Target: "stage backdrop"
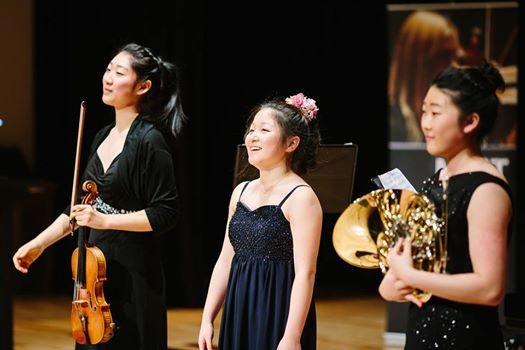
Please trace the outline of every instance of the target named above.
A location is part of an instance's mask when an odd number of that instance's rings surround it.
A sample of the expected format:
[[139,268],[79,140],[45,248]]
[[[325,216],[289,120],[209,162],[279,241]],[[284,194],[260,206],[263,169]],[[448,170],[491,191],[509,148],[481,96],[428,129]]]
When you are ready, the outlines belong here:
[[[502,73],[507,86],[505,92],[498,95],[502,105],[495,127],[483,146],[483,153],[506,175],[516,195],[517,183],[516,141],[517,129],[517,56],[518,2],[500,2],[496,3],[416,4],[387,5],[387,26],[389,33],[389,73],[388,88],[389,110],[389,163],[391,168],[400,168],[417,190],[423,181],[444,166],[444,160],[428,156],[420,127],[421,105],[433,78],[442,70],[451,65],[479,65],[484,58],[496,65]],[[387,328],[385,339],[388,344],[404,342],[407,308],[406,304],[390,303]],[[516,289],[515,259],[516,237],[515,231],[512,236],[509,268],[508,291]]]

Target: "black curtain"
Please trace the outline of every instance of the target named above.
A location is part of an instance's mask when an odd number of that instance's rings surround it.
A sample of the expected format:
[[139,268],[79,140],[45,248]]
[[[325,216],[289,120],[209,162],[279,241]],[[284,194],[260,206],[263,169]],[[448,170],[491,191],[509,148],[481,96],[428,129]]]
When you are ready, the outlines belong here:
[[[359,150],[354,198],[372,189],[370,177],[387,170],[387,121],[386,114],[387,47],[385,2],[347,2],[327,1],[314,3],[266,1],[239,4],[200,0],[155,1],[143,2],[138,5],[122,1],[73,2],[64,0],[34,1],[35,36],[36,176],[58,184],[57,215],[68,201],[75,147],[79,105],[84,98],[88,104],[85,150],[96,131],[113,119],[112,110],[101,102],[101,77],[116,48],[132,41],[148,46],[168,60],[175,61],[182,73],[183,103],[190,120],[176,147],[177,174],[183,209],[180,222],[175,231],[164,236],[169,305],[202,306],[212,268],[221,248],[232,181],[235,146],[242,141],[245,119],[251,107],[267,97],[289,95],[301,91],[318,101],[320,123],[324,143],[352,142],[359,145]],[[325,291],[368,291],[376,289],[379,273],[349,267],[335,256],[331,243],[331,229],[337,216],[326,215],[319,261],[318,288]],[[57,292],[70,293],[69,255],[75,244],[73,237],[57,243],[53,249],[58,258],[53,273]],[[516,217],[519,228],[524,219],[518,215],[523,209],[524,186],[519,186]],[[518,161],[525,157],[524,144],[520,141],[518,145]],[[519,258],[518,275],[523,275],[525,258]],[[525,12],[520,10],[520,23],[525,23]],[[518,128],[519,140],[523,139],[524,128]],[[520,81],[524,81],[524,72],[520,69]],[[524,45],[520,45],[520,55],[523,56]],[[523,247],[521,234],[517,245]],[[525,92],[520,88],[520,101]],[[520,103],[520,116],[525,113]]]
[[[151,1],[132,6],[130,2],[118,1],[73,2],[64,0],[35,1],[37,162],[35,171],[39,177],[58,184],[56,214],[67,204],[70,190],[80,101],[86,99],[88,106],[85,139],[85,150],[96,131],[113,120],[112,109],[100,102],[102,73],[117,47],[132,41],[148,46],[165,58],[176,63],[182,72],[183,104],[190,120],[176,146],[177,175],[183,210],[178,228],[164,236],[169,306],[202,306],[212,269],[222,244],[232,184],[235,146],[242,141],[245,119],[252,106],[268,97],[289,95],[301,92],[317,100],[323,143],[355,142],[359,148],[354,198],[372,190],[371,177],[387,170],[387,150],[386,85],[387,75],[385,2],[348,2],[326,1],[309,4],[305,2],[288,3],[273,1],[246,3],[220,2],[199,0]],[[337,217],[326,215],[319,262],[318,290],[327,294],[332,291],[346,293],[375,290],[380,274],[376,271],[361,270],[347,265],[335,255],[331,241],[331,230]],[[69,257],[75,243],[74,238],[68,238],[51,248],[58,257],[54,273],[57,292],[70,293]]]

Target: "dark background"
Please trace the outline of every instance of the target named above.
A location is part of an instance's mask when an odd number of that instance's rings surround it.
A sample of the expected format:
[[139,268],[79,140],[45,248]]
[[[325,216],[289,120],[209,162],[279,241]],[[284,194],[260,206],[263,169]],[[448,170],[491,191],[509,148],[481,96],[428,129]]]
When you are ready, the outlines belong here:
[[[369,178],[388,170],[386,85],[387,79],[387,48],[386,1],[340,1],[294,2],[274,1],[234,2],[194,0],[126,2],[122,1],[100,1],[80,2],[56,0],[52,1],[35,1],[35,73],[36,166],[26,177],[43,180],[56,186],[48,217],[42,214],[26,223],[32,237],[44,229],[69,201],[80,100],[86,99],[88,106],[85,138],[85,150],[98,129],[112,121],[113,109],[101,103],[101,82],[103,71],[117,48],[125,43],[134,42],[150,47],[153,51],[178,65],[182,73],[182,91],[183,105],[190,119],[176,146],[177,179],[183,208],[177,228],[164,236],[168,306],[202,306],[212,269],[222,244],[227,215],[227,206],[231,192],[236,145],[242,142],[245,117],[255,104],[271,96],[286,96],[301,92],[317,100],[323,144],[353,142],[359,146],[354,198],[374,189]],[[381,273],[351,267],[337,257],[332,247],[331,234],[337,215],[325,215],[317,282],[317,297],[375,293]],[[69,294],[71,290],[69,260],[76,238],[66,238],[43,253],[53,262],[39,273],[48,274],[52,282],[43,292]],[[35,272],[28,276],[14,275],[18,295],[38,291],[38,285],[27,288],[31,279],[38,280]],[[523,142],[518,141],[518,164],[524,156]],[[523,201],[517,201],[517,214],[523,211]],[[523,58],[523,38],[520,38],[520,53]],[[524,23],[524,11],[520,10],[520,23]],[[519,186],[519,200],[524,194],[524,188]],[[522,257],[519,271],[525,274]],[[520,73],[523,82],[523,68]]]

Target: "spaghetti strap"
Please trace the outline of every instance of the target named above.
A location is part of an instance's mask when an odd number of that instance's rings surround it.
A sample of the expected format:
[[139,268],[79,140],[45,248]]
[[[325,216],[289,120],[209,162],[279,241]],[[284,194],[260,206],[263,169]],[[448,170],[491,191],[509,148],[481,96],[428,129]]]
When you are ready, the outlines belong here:
[[302,187],[311,187],[305,184],[301,184],[293,188],[283,199],[279,204],[278,207],[281,207],[284,203],[293,193],[297,188]]
[[238,201],[242,200],[241,199],[241,197],[243,193],[247,187],[250,182],[251,181],[246,181],[243,187],[239,196]]

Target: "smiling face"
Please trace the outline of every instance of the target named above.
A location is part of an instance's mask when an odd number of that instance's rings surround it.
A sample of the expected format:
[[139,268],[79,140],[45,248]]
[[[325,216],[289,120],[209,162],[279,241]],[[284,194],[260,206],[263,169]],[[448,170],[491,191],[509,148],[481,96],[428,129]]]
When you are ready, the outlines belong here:
[[131,56],[129,53],[122,51],[115,56],[108,65],[102,79],[103,91],[102,99],[105,104],[112,106],[118,109],[130,106],[136,106],[142,94],[141,84],[137,84],[137,76],[131,65]]
[[286,160],[286,156],[288,152],[282,136],[282,131],[280,126],[273,115],[274,111],[269,108],[262,108],[255,116],[249,128],[245,138],[245,143],[248,151],[249,163],[260,170],[270,168]]
[[450,96],[435,86],[432,86],[428,91],[424,100],[421,121],[421,126],[425,137],[427,150],[429,154],[438,157],[449,158],[467,146],[475,126],[467,121],[460,120],[461,112],[458,107],[454,104]]

